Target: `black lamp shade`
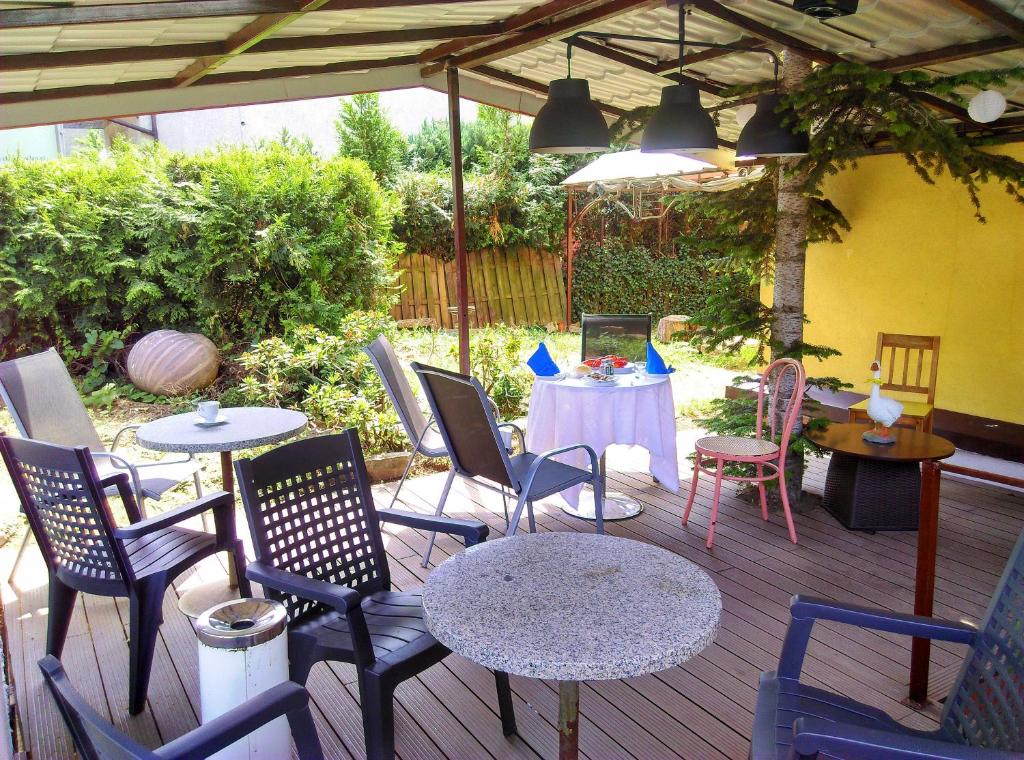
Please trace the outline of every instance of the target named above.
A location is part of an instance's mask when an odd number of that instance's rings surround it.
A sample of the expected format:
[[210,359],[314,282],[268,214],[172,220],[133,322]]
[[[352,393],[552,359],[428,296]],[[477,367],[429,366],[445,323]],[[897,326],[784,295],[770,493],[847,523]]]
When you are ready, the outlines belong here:
[[715,150],[718,146],[717,132],[713,119],[702,107],[696,87],[685,83],[663,87],[660,105],[649,120],[641,139],[641,151],[648,153],[684,153]]
[[777,112],[782,96],[778,94],[758,95],[755,113],[744,127],[739,136],[736,149],[737,157],[781,157],[806,155],[809,150],[809,135],[805,132],[793,132],[791,126],[782,124],[787,115],[785,111]]
[[568,78],[550,81],[547,101],[536,115],[530,132],[529,147],[532,152],[544,153],[575,154],[607,151],[611,145],[608,127],[602,114],[590,97],[589,85],[586,79]]

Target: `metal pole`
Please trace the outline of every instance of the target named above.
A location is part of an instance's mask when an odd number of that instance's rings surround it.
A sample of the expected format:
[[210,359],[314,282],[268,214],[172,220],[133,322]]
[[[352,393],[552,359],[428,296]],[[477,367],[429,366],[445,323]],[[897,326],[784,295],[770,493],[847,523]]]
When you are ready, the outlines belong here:
[[579,722],[579,683],[575,681],[559,681],[559,760],[578,760]]
[[570,189],[567,194],[567,220],[566,243],[567,285],[566,301],[565,330],[568,331],[571,325],[572,305],[573,267],[574,243],[574,192]]
[[456,263],[457,299],[459,323],[458,334],[460,371],[465,374],[470,373],[468,307],[468,264],[466,246],[465,213],[461,143],[459,76],[457,68],[447,68],[447,80],[452,169],[454,240]]

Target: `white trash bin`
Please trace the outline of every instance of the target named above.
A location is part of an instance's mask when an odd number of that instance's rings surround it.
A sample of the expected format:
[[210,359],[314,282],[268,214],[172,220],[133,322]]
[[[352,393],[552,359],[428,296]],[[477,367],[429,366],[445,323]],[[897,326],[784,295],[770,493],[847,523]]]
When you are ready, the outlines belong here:
[[[268,599],[233,599],[208,610],[197,619],[201,710],[203,724],[274,686],[288,680],[289,667],[286,634],[286,610],[282,604]],[[282,716],[212,756],[217,760],[275,760],[289,757],[291,753],[291,736],[287,718]]]

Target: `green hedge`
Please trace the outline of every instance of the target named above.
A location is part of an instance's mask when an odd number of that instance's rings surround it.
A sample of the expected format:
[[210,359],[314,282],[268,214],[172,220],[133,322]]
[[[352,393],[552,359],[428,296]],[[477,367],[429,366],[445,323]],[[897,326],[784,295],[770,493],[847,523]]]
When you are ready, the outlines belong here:
[[331,330],[352,310],[389,307],[395,250],[390,231],[397,204],[381,190],[363,162],[346,158],[322,159],[305,144],[287,140],[257,146],[225,148],[191,156],[169,152],[156,145],[140,147],[121,141],[109,153],[96,144],[66,158],[49,161],[16,160],[0,167],[0,296],[8,306],[0,317],[0,338],[4,357],[50,345],[79,345],[88,331],[134,331],[165,327],[200,330],[221,344],[276,334],[287,324],[310,323]]
[[691,315],[701,310],[712,296],[726,291],[741,292],[749,289],[749,279],[735,275],[709,275],[708,259],[687,249],[676,253],[660,253],[655,247],[609,239],[604,245],[584,243],[574,257],[573,286],[573,319],[579,319],[581,313],[652,313],[655,321],[666,315],[679,314]]

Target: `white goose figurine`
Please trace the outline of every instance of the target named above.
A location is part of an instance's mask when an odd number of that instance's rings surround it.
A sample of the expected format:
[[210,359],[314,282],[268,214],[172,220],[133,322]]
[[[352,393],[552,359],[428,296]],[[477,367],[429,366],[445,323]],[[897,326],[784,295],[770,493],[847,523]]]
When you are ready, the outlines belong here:
[[886,429],[894,425],[901,417],[904,406],[897,400],[881,396],[880,392],[881,380],[881,367],[877,360],[870,365],[873,377],[869,382],[873,384],[867,406],[867,415],[881,428]]

